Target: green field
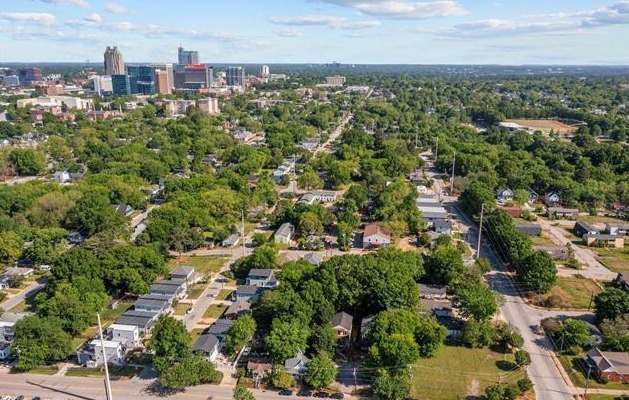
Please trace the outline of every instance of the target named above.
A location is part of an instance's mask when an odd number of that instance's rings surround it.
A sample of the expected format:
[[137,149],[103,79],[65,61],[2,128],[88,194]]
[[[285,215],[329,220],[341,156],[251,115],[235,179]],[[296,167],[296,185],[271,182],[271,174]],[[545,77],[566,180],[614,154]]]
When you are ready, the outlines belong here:
[[597,259],[604,265],[612,271],[617,272],[629,271],[629,245],[625,239],[625,247],[617,249],[615,248],[589,248],[593,251],[598,255]]
[[192,307],[192,305],[187,303],[178,303],[173,307],[174,311],[174,315],[180,315],[178,316],[185,315],[186,313],[186,311]]
[[181,265],[186,265],[193,266],[197,275],[208,278],[218,273],[229,259],[228,256],[217,255],[201,256],[179,257],[172,259],[169,265],[171,270]]
[[484,394],[485,386],[500,382],[505,384],[514,383],[518,380],[524,378],[524,370],[514,369],[512,354],[505,355],[488,349],[472,349],[464,347],[444,346],[439,351],[437,356],[431,359],[423,359],[412,367],[413,378],[411,396],[421,400],[443,400],[462,399],[469,395],[480,396]]
[[192,286],[187,290],[187,298],[192,299],[198,299],[203,292],[206,286],[206,284],[196,284]]
[[574,277],[559,277],[555,285],[546,296],[546,298],[553,296],[557,304],[551,304],[552,307],[564,308],[587,309],[590,305],[592,298],[603,291],[593,280],[576,276]]
[[223,289],[219,291],[219,292],[216,296],[216,300],[226,300],[233,292],[233,290],[229,289]]
[[[104,369],[98,368],[71,368],[66,371],[65,376],[86,377],[100,376],[104,376]],[[109,366],[108,370],[110,375],[120,377],[126,377],[130,378],[137,375],[140,371],[140,369],[134,367],[126,366],[121,367]]]
[[213,304],[208,307],[208,308],[204,314],[204,318],[213,318],[217,319],[221,317],[225,312],[227,308],[227,306],[223,304]]

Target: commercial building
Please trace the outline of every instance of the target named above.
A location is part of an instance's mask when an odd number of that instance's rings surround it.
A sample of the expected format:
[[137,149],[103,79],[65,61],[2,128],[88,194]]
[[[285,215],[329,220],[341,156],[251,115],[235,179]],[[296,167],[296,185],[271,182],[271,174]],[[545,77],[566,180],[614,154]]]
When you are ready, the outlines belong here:
[[178,49],[178,60],[179,68],[192,64],[199,64],[199,56],[197,51],[186,51],[181,45]]
[[335,75],[336,76],[332,76],[326,77],[326,84],[329,86],[342,86],[344,85],[346,81],[346,77],[345,76]]
[[108,46],[107,47],[104,53],[104,61],[105,75],[125,75],[125,68],[123,60],[122,53],[118,50],[116,46],[112,47]]
[[[153,67],[162,72],[165,72],[168,82],[167,81],[167,86],[171,91],[173,87],[174,89],[174,74],[173,65],[170,63],[152,63],[148,65],[152,67]],[[156,83],[157,85],[158,78],[156,75]],[[158,89],[157,88],[159,94],[160,93]]]
[[218,99],[216,98],[203,98],[205,99],[201,99],[197,100],[197,105],[201,111],[205,113],[212,114],[218,114],[220,113],[220,109],[218,103]]
[[20,80],[18,76],[16,75],[7,75],[9,76],[5,76],[3,82],[5,86],[19,86],[20,84]]
[[112,79],[111,76],[102,76],[96,75],[89,78],[92,83],[94,92],[99,95],[113,93]]
[[151,95],[156,93],[155,83],[156,69],[155,67],[147,66],[130,66],[127,68],[130,81],[130,85],[135,84],[131,88],[131,94]]
[[243,67],[228,67],[226,74],[226,85],[229,87],[242,88],[244,89],[246,85],[245,76],[245,71]]
[[40,68],[36,67],[31,67],[27,68],[23,68],[18,71],[19,82],[23,85],[28,85],[35,82],[39,82],[43,81],[42,73]]
[[161,70],[155,70],[155,92],[158,94],[170,94],[172,91],[169,81],[168,76],[168,72]]
[[262,65],[260,68],[260,75],[263,77],[267,77],[270,75],[270,71],[269,66],[265,65]]
[[197,89],[210,88],[213,83],[213,72],[212,67],[209,67],[203,64],[190,64],[176,71],[174,76],[175,82],[175,88],[180,89]]
[[131,81],[129,76],[124,74],[120,74],[118,75],[111,75],[112,83],[112,90],[114,95],[120,95],[118,96],[127,95],[132,95],[131,86]]
[[32,106],[51,107],[60,107],[65,104],[66,107],[82,110],[91,110],[94,104],[92,99],[84,99],[76,97],[66,96],[47,96],[45,97],[22,99],[16,101],[17,108],[23,108],[28,105]]

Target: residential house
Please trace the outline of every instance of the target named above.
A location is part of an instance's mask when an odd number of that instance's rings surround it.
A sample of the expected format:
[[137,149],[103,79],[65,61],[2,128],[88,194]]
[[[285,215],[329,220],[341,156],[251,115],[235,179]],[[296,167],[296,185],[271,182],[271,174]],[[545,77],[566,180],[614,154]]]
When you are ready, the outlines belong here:
[[538,201],[539,197],[538,193],[532,190],[529,190],[528,193],[528,202],[530,203],[534,203]]
[[522,210],[518,207],[501,207],[501,209],[511,217],[514,218],[520,218],[522,215]]
[[444,300],[450,297],[447,293],[445,286],[428,284],[418,283],[418,289],[420,298],[429,299],[440,299]]
[[553,260],[567,260],[569,253],[567,246],[534,246],[534,250],[543,251],[550,255]]
[[140,337],[139,328],[134,325],[113,324],[106,328],[106,332],[110,340],[120,342],[126,346],[131,348],[139,346],[141,344]]
[[151,285],[149,289],[149,294],[161,295],[168,296],[173,296],[173,295],[177,298],[184,298],[186,294],[186,286],[185,282],[181,281],[171,280],[158,280]]
[[251,303],[247,301],[237,301],[239,302],[234,302],[229,306],[225,312],[224,317],[231,320],[234,320],[241,316],[246,314],[251,315]]
[[617,282],[625,291],[629,291],[629,273],[625,272],[623,273],[618,273],[617,277],[615,278],[615,282]]
[[292,223],[286,222],[281,225],[275,233],[274,238],[275,243],[290,244],[293,236],[295,232],[295,227]]
[[0,342],[0,360],[6,360],[11,356],[10,345],[9,343],[3,342],[5,343]]
[[443,206],[428,207],[420,206],[419,209],[421,213],[422,220],[429,226],[433,226],[437,222],[443,221],[447,221],[447,216],[448,216],[447,212]]
[[7,311],[0,316],[0,343],[13,341],[14,337],[14,332],[13,328],[16,322],[25,317],[31,314],[29,313],[20,313]]
[[239,242],[241,238],[239,234],[235,233],[233,234],[232,234],[222,241],[221,245],[222,247],[226,247],[228,248],[236,246]]
[[350,339],[353,325],[353,317],[345,312],[340,312],[335,314],[331,320],[331,324],[337,336],[337,339]]
[[542,228],[540,224],[530,223],[522,223],[518,224],[515,224],[515,229],[519,232],[527,236],[541,236],[542,234]]
[[308,254],[304,255],[303,260],[314,266],[319,266],[323,261],[323,256],[317,253],[306,253]]
[[53,179],[59,183],[70,183],[72,180],[68,171],[64,170],[65,171],[58,171],[53,174]]
[[438,220],[433,223],[433,228],[435,232],[435,233],[440,234],[450,235],[452,234],[452,230],[451,225],[448,221]]
[[606,224],[605,228],[604,233],[614,235],[618,235],[625,236],[629,235],[629,224]]
[[315,204],[315,203],[317,200],[316,196],[312,193],[307,193],[303,195],[302,195],[298,201],[298,204],[303,204],[310,205]]
[[544,198],[544,202],[547,208],[553,207],[554,208],[559,207],[561,204],[561,198],[557,192],[551,191],[553,192],[546,193]]
[[629,383],[629,352],[612,352],[602,351],[596,347],[587,352],[584,358],[587,364],[592,367],[597,377],[602,380],[613,382]]
[[555,207],[551,207],[547,209],[548,218],[553,219],[574,219],[578,218],[579,214],[579,209],[567,208]]
[[339,191],[331,191],[317,190],[311,193],[316,197],[316,201],[323,203],[329,203],[334,202],[338,199],[339,195]]
[[224,341],[228,330],[233,324],[233,320],[223,319],[216,320],[207,330],[205,334],[211,334],[218,338],[220,342]]
[[238,287],[234,293],[233,297],[236,302],[246,302],[255,303],[259,298],[263,289],[259,287],[242,285]]
[[577,237],[581,238],[586,234],[590,234],[594,235],[599,233],[599,230],[585,222],[586,221],[577,221],[574,226],[573,228],[573,232]]
[[624,236],[601,234],[584,234],[583,237],[583,243],[589,246],[607,247],[620,248],[624,247]]
[[126,310],[121,316],[116,319],[115,324],[122,325],[130,325],[138,327],[139,335],[145,335],[151,328],[156,322],[157,318],[160,314],[151,312],[131,310]]
[[113,206],[115,210],[123,215],[128,216],[130,216],[133,212],[133,208],[129,205],[125,205],[115,204]]
[[[126,352],[126,349],[122,342],[104,340],[101,345],[101,340],[97,339],[92,341],[81,351],[77,352],[79,364],[95,367],[102,366],[106,361],[108,364],[119,365],[124,364],[124,356]],[[105,350],[105,354],[103,354],[103,346]]]
[[7,277],[5,278],[20,277],[25,278],[31,275],[34,271],[32,268],[16,267],[8,267],[1,276]]
[[174,269],[170,274],[170,279],[177,281],[183,281],[186,283],[186,287],[192,284],[195,280],[195,271],[194,267],[182,265]]
[[431,315],[438,317],[451,317],[453,310],[453,303],[449,300],[441,300],[425,298],[421,298],[420,301],[422,312],[422,314],[430,316]]
[[255,268],[250,270],[249,274],[246,279],[246,285],[250,286],[273,289],[277,287],[278,283],[274,270],[270,269],[257,269]]
[[270,359],[264,358],[249,358],[247,365],[247,370],[251,375],[254,381],[258,382],[265,377],[269,376],[273,368],[273,366]]
[[170,308],[170,302],[166,299],[159,299],[147,298],[140,296],[134,303],[134,310],[155,313],[162,313],[166,311]]
[[305,356],[301,352],[294,357],[287,359],[284,366],[286,371],[287,372],[297,379],[302,378],[306,373],[308,369],[308,365],[311,360]]
[[392,243],[391,236],[386,232],[382,228],[379,224],[371,223],[373,224],[367,224],[365,227],[362,240],[363,248],[370,248],[387,247]]
[[214,362],[219,354],[219,350],[220,342],[216,335],[208,334],[200,334],[192,348],[192,351],[198,353],[202,354],[208,361]]
[[496,198],[498,202],[502,203],[514,200],[513,199],[514,193],[514,191],[507,187],[502,187],[504,188],[499,188],[496,193]]

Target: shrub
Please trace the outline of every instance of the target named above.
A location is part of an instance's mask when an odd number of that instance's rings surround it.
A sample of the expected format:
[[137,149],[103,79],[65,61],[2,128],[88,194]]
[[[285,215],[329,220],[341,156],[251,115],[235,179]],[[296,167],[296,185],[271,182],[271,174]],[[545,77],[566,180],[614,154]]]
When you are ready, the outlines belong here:
[[529,390],[533,387],[532,381],[531,380],[527,378],[524,378],[517,381],[517,384],[520,389],[521,392],[523,393]]

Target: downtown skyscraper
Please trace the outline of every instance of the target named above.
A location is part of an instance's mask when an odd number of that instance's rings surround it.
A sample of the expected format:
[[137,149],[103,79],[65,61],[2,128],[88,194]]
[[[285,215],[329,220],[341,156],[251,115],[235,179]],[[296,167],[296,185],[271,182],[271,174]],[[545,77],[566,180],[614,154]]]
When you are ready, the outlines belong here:
[[125,66],[123,60],[122,53],[118,50],[116,46],[112,47],[108,46],[105,51],[104,56],[104,63],[105,75],[126,75]]

